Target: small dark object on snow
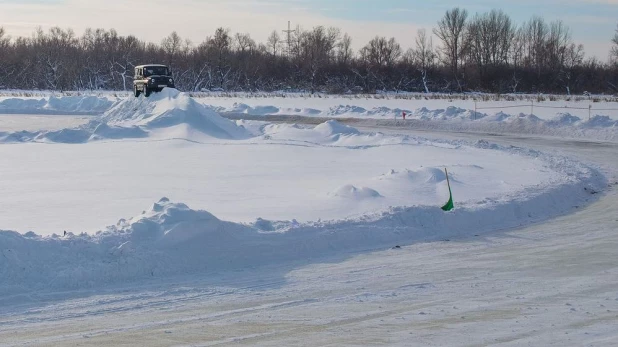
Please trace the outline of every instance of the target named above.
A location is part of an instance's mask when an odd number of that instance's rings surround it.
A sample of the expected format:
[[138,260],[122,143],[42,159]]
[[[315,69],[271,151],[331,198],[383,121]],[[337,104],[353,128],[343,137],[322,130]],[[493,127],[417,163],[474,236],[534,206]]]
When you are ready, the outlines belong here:
[[67,234],[66,230],[64,230],[64,236],[68,235]]
[[393,249],[401,249],[401,246],[397,245],[393,247],[391,248]]

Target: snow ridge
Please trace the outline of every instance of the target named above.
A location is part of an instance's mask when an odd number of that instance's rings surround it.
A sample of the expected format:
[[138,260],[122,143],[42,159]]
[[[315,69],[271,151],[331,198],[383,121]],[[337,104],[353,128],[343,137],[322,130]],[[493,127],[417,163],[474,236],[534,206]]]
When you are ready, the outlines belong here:
[[49,98],[37,99],[33,99],[11,98],[0,101],[0,112],[5,113],[22,113],[45,114],[85,114],[89,115],[96,114],[101,114],[105,112],[117,102],[117,100],[112,100],[106,97],[88,96],[66,96],[58,97],[50,96]]
[[[430,109],[423,107],[414,110],[384,107],[384,106],[367,109],[358,106],[344,105],[335,106],[323,111],[313,109],[309,112],[305,109],[278,108],[273,106],[260,106],[252,107],[248,105],[235,103],[232,108],[217,107],[218,112],[239,113],[257,116],[280,115],[332,118],[345,118],[376,119],[383,125],[411,126],[429,130],[464,131],[511,133],[518,133],[580,138],[594,138],[602,140],[618,140],[618,120],[611,119],[608,115],[595,114],[588,119],[583,119],[566,112],[558,112],[554,118],[545,120],[531,114],[508,114],[501,111],[493,114],[489,114],[452,106],[442,109]],[[406,121],[401,120],[404,112],[406,116]]]

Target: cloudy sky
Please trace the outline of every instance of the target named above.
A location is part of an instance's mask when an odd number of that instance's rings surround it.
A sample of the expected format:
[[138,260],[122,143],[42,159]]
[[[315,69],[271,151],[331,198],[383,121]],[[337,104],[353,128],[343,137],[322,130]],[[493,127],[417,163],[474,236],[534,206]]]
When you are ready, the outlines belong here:
[[615,31],[618,19],[618,0],[509,0],[501,1],[479,0],[466,2],[445,0],[424,1],[410,0],[0,0],[0,25],[12,36],[29,36],[39,26],[45,29],[54,26],[74,29],[79,35],[87,28],[114,28],[122,35],[132,34],[148,41],[158,42],[173,31],[197,43],[202,41],[218,27],[223,26],[235,32],[247,32],[258,41],[263,42],[271,31],[285,29],[288,21],[307,29],[317,25],[335,26],[352,35],[356,49],[377,35],[397,38],[406,49],[414,44],[414,36],[418,28],[432,29],[447,9],[459,6],[465,8],[472,14],[498,8],[510,15],[516,23],[524,22],[534,15],[539,15],[549,21],[561,19],[572,29],[574,41],[585,44],[587,54],[596,56],[604,61],[608,58],[611,38]]

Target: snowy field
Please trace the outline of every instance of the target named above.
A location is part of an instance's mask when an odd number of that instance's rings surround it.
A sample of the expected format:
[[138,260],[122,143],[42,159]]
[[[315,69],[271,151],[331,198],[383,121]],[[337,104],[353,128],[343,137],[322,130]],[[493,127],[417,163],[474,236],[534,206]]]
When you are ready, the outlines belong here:
[[[206,345],[222,343],[296,345],[314,341],[319,345],[440,345],[550,343],[556,341],[610,346],[618,337],[612,327],[618,322],[618,266],[608,261],[616,254],[614,237],[607,234],[618,227],[608,199],[615,199],[618,117],[599,115],[589,121],[561,115],[554,119],[522,115],[481,115],[465,110],[416,108],[384,100],[360,102],[340,113],[332,112],[342,100],[269,99],[266,106],[246,100],[193,98],[170,89],[149,98],[99,97],[6,98],[0,101],[0,126],[0,187],[6,197],[0,204],[0,231],[0,250],[0,345],[115,345],[132,341],[138,345]],[[587,141],[516,137],[411,132],[414,122],[430,122],[438,130],[495,130],[498,122],[506,132],[582,137]],[[340,119],[313,125],[225,119],[216,112],[254,116],[284,115]],[[456,208],[448,213],[439,208],[450,198],[444,168],[448,170]],[[412,114],[409,123],[385,122],[402,110]],[[342,122],[356,116],[374,120],[356,128]],[[366,113],[369,108],[391,109],[391,114]],[[601,253],[581,255],[575,245]],[[546,270],[567,265],[548,277]]]
[[[195,100],[223,114],[253,116],[296,116],[332,119],[344,119],[348,118],[389,120],[402,119],[403,113],[407,114],[407,120],[413,121],[414,127],[435,130],[513,133],[529,133],[567,137],[594,138],[614,140],[618,121],[618,98],[610,96],[580,96],[528,95],[471,95],[421,94],[343,95],[268,93],[193,93]],[[91,114],[101,114],[110,108],[113,104],[132,97],[125,92],[101,92],[93,94],[69,93],[65,95],[52,95],[42,92],[9,92],[0,97],[0,113]]]

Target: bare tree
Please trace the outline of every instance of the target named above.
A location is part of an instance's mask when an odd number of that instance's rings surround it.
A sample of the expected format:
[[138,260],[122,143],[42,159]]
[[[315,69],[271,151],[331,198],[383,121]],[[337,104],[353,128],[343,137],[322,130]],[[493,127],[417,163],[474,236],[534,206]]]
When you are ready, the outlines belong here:
[[70,86],[69,80],[75,80],[78,76],[69,76],[77,70],[72,69],[70,65],[76,63],[74,60],[67,59],[77,48],[78,41],[75,37],[74,32],[70,29],[64,30],[58,27],[52,27],[46,35],[41,28],[37,29],[34,39],[39,48],[37,52],[38,68],[42,70],[40,74],[44,79],[41,86],[46,89],[58,90],[63,86]]
[[574,81],[575,72],[575,68],[581,65],[584,59],[584,47],[582,44],[576,45],[572,43],[564,50],[564,57],[560,71],[558,77],[563,83],[564,87],[566,90],[567,95],[571,95],[571,86]]
[[243,55],[249,51],[256,49],[256,44],[255,42],[251,37],[249,33],[240,34],[242,33],[238,33],[233,37],[235,37],[235,41],[237,48],[238,51]]
[[327,28],[319,26],[310,31],[303,33],[301,37],[301,49],[300,56],[302,60],[302,66],[308,73],[310,88],[312,93],[315,92],[317,83],[321,77],[320,72],[324,70],[325,65],[335,60],[335,49],[340,37],[340,29],[331,27]]
[[433,30],[434,34],[443,42],[443,51],[451,68],[451,70],[457,81],[460,91],[462,90],[458,74],[460,61],[465,52],[467,45],[465,32],[468,13],[466,9],[455,8],[447,11],[442,19],[438,23],[438,27]]
[[618,64],[618,25],[617,28],[613,38],[612,39],[613,46],[612,46],[610,54],[615,64]]
[[556,71],[560,70],[564,64],[566,57],[566,52],[571,42],[571,37],[570,30],[560,19],[551,23],[550,24],[550,28],[546,44],[546,53],[547,65],[551,70]]
[[468,35],[470,42],[470,53],[473,59],[482,71],[488,66],[495,66],[507,64],[508,54],[515,33],[510,18],[504,12],[497,10],[492,10],[491,12],[475,16],[469,25]]
[[8,65],[1,63],[9,60],[7,54],[11,39],[5,35],[5,31],[3,27],[0,27],[0,88],[4,87],[5,82],[13,74],[13,70]]
[[277,56],[281,46],[282,42],[281,38],[278,32],[279,31],[274,30],[270,35],[267,40],[267,48],[268,46],[270,52],[273,56]]
[[548,34],[548,27],[543,18],[536,16],[529,21],[524,27],[526,46],[526,57],[527,65],[533,68],[537,71],[537,77],[540,77],[542,71],[545,66],[546,58],[546,45]]
[[381,67],[383,66],[390,67],[402,56],[403,52],[399,42],[398,44],[394,37],[387,40],[385,37],[374,37],[366,46],[361,49],[360,54],[363,60],[371,66],[376,67]]
[[434,66],[436,57],[431,40],[428,36],[425,29],[419,29],[417,32],[417,36],[415,40],[416,48],[412,51],[414,59],[418,64],[418,68],[421,74],[421,78],[423,83],[424,92],[429,93],[428,82],[428,69]]
[[346,32],[337,45],[337,59],[339,63],[344,65],[349,63],[353,57],[354,53],[352,49],[352,39]]
[[214,52],[216,63],[216,68],[215,75],[216,73],[218,87],[224,88],[228,81],[231,70],[229,63],[229,55],[231,48],[232,40],[230,34],[230,30],[221,27],[216,29],[214,37],[207,40],[207,46]]
[[169,36],[163,39],[161,43],[161,47],[166,55],[166,61],[168,65],[173,68],[175,61],[176,56],[181,49],[183,42],[182,38],[178,35],[176,31],[173,31]]

